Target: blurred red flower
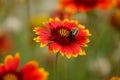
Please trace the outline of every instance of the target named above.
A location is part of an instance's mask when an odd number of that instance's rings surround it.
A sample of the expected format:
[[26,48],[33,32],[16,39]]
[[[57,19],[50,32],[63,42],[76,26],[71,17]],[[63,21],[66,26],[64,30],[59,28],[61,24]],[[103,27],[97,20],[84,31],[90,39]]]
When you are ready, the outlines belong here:
[[5,34],[1,34],[0,37],[0,52],[5,53],[3,52],[7,52],[11,50],[13,46],[13,43],[9,36],[8,36]]
[[8,55],[5,59],[4,64],[0,64],[0,80],[47,80],[48,72],[44,71],[44,69],[42,68],[38,68],[38,63],[35,61],[28,62],[28,63],[23,66],[21,70],[17,70],[18,67],[20,62],[20,57],[18,53],[14,56],[14,57],[10,55]]
[[96,8],[107,9],[115,3],[115,0],[60,0],[60,3],[59,7],[60,9],[64,9],[65,8],[68,12],[73,13],[77,11],[80,11],[85,12],[89,10],[95,9]]

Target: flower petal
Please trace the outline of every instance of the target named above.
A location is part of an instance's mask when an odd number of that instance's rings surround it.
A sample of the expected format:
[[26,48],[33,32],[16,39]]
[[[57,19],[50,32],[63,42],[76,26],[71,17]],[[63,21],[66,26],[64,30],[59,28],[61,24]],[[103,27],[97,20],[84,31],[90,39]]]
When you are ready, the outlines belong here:
[[56,20],[53,20],[45,25],[47,28],[52,29],[57,27],[61,25],[61,21],[57,20],[59,18],[56,18]]
[[39,64],[35,61],[32,61],[23,66],[20,72],[20,73],[24,74],[23,73],[25,74],[30,72],[36,70],[36,69],[38,65]]
[[117,1],[115,0],[100,0],[98,6],[100,8],[104,10],[106,10],[116,5]]
[[39,71],[39,72],[41,76],[41,80],[47,80],[49,73],[44,70],[44,68],[40,68]]
[[36,34],[40,35],[44,35],[47,34],[48,36],[49,33],[46,29],[38,27],[33,30]]
[[79,45],[80,46],[87,47],[86,43],[90,42],[90,40],[85,37],[78,37],[80,38],[76,38],[74,39],[74,43]]
[[22,80],[42,80],[42,77],[44,77],[40,74],[38,69],[35,70],[28,73],[22,74]]
[[46,71],[45,73],[44,69],[43,71],[39,70],[38,65],[39,64],[35,61],[32,61],[23,66],[20,72],[20,73],[22,76],[22,80],[45,80],[46,79],[48,75]]
[[5,71],[4,65],[2,64],[0,64],[0,80],[2,80],[2,77]]
[[71,22],[71,23],[68,21],[64,21],[62,25],[63,26],[67,27],[66,28],[71,30],[71,29],[76,27],[77,26],[75,22]]
[[79,35],[84,36],[91,36],[91,33],[90,35],[89,30],[83,30],[79,32]]
[[[36,78],[34,77],[36,73],[37,74],[38,74],[36,70],[37,70],[38,65],[36,61],[32,61],[23,66],[21,70],[20,69],[20,73],[22,76],[22,80],[37,80],[33,78]],[[33,77],[33,75],[34,75],[34,76]]]
[[54,42],[50,44],[49,43],[49,48],[50,54],[52,52],[56,53],[59,52],[60,48],[61,50],[61,47],[58,43]]
[[41,42],[40,48],[41,47],[43,47],[47,45],[50,41],[50,33],[46,30],[42,28],[36,28],[33,30],[37,33],[36,34],[40,35],[37,37],[33,39],[37,42]]
[[90,42],[90,40],[86,38],[88,37],[86,36],[91,36],[91,35],[88,30],[83,30],[79,31],[79,33],[75,36],[74,41],[75,43],[81,46],[87,46],[86,43]]
[[5,69],[3,64],[0,64],[0,76],[3,72],[4,74]]
[[68,46],[62,46],[60,52],[63,56],[64,54],[68,57],[66,58],[70,58],[72,56],[77,57],[78,54],[82,52],[81,48],[77,45],[74,45],[72,44]]
[[88,29],[87,28],[86,30],[84,26],[79,24],[77,27],[78,27],[79,31],[79,37],[80,35],[83,36],[91,36],[91,34],[90,34]]
[[16,71],[16,70],[18,67],[20,62],[20,58],[19,53],[16,53],[15,57],[14,57],[10,55],[8,55],[5,59],[4,65],[7,72],[8,71]]

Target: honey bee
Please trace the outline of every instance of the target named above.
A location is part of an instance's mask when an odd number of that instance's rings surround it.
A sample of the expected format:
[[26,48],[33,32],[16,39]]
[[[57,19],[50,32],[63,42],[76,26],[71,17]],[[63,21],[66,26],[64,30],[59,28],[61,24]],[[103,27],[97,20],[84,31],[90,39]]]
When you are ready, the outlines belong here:
[[73,39],[78,33],[78,28],[73,28],[71,31],[71,35]]

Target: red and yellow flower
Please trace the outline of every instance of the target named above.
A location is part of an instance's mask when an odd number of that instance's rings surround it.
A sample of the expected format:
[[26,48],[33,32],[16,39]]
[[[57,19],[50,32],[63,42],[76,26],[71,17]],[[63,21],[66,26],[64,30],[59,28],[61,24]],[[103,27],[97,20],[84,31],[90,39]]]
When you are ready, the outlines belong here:
[[120,76],[115,76],[109,79],[110,80],[120,80]]
[[56,19],[49,19],[51,20],[47,23],[45,23],[45,28],[42,28],[38,27],[34,29],[35,33],[39,36],[34,39],[36,42],[40,42],[41,43],[40,46],[43,47],[47,45],[48,45],[50,53],[51,52],[58,53],[58,52],[62,54],[62,56],[65,55],[69,58],[72,56],[76,57],[79,55],[77,54],[84,55],[85,55],[85,51],[80,47],[84,47],[88,45],[85,44],[89,42],[89,39],[87,37],[91,35],[89,32],[89,30],[85,29],[85,27],[84,26],[77,23],[77,21],[73,20],[69,21],[68,19],[64,19],[62,22],[59,18],[54,18]]
[[0,80],[47,80],[48,72],[47,72],[42,68],[38,68],[38,63],[36,61],[32,61],[24,65],[21,70],[18,70],[18,68],[20,61],[20,57],[18,53],[14,56],[14,57],[10,55],[8,55],[5,59],[4,64],[0,64]]
[[60,9],[64,9],[64,8],[69,12],[73,13],[77,11],[82,11],[83,12],[97,8],[106,9],[107,9],[116,2],[114,1],[116,0],[60,0],[60,4],[59,7]]

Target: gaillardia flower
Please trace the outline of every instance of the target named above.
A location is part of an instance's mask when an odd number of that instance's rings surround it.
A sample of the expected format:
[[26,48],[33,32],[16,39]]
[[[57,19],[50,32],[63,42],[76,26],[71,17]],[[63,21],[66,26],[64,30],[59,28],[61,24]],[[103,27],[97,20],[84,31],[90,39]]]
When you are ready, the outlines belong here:
[[65,9],[64,8],[69,12],[73,13],[77,11],[82,11],[83,12],[97,8],[106,9],[107,9],[112,5],[114,4],[115,0],[60,0],[60,4],[59,8],[61,9]]
[[58,53],[58,52],[63,55],[66,55],[69,59],[72,56],[76,57],[79,55],[77,54],[84,55],[85,55],[85,51],[80,47],[84,47],[88,45],[85,44],[89,42],[89,39],[86,39],[88,38],[86,37],[91,35],[87,29],[82,25],[78,24],[77,21],[73,20],[69,21],[68,19],[64,19],[62,22],[59,18],[54,18],[56,19],[49,19],[51,20],[47,23],[45,23],[45,28],[41,28],[39,27],[34,29],[35,33],[39,36],[34,39],[36,42],[40,42],[41,43],[40,46],[43,47],[47,45],[48,45],[50,53],[51,52]]
[[10,55],[8,55],[5,59],[4,64],[0,64],[0,80],[47,80],[48,72],[47,72],[42,68],[38,68],[38,65],[36,61],[32,61],[24,65],[21,70],[19,70],[17,69],[19,65],[20,61],[20,57],[18,53],[14,56],[14,57]]

